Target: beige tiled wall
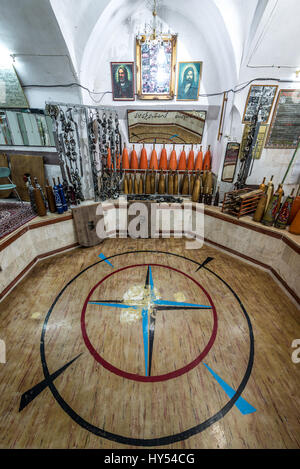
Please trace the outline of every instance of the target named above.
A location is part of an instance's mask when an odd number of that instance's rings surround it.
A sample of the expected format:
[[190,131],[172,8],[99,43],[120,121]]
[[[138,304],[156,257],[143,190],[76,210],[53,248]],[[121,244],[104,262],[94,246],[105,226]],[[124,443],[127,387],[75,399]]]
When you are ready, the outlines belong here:
[[66,246],[76,243],[76,237],[73,225],[73,219],[52,224],[29,230],[10,244],[0,252],[0,264],[1,268],[0,277],[0,290],[1,292],[39,255],[51,252]]

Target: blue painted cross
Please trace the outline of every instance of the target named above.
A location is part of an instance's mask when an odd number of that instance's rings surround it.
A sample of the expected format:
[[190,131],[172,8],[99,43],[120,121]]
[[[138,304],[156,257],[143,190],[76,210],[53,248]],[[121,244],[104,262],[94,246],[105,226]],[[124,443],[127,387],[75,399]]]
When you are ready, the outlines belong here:
[[[185,309],[183,310],[202,309],[210,309],[212,306],[198,304],[158,299],[155,295],[151,266],[148,265],[145,287],[146,288],[150,289],[149,301],[148,306],[143,307],[142,312],[142,319],[143,341],[144,349],[145,371],[145,376],[151,376],[151,369],[155,327],[155,314],[150,314],[150,322],[149,319],[149,311],[168,310]],[[108,301],[91,301],[88,303],[93,304],[121,308],[129,308],[140,309],[139,305],[126,304],[122,301]],[[230,398],[232,398],[236,391],[221,379],[208,365],[204,363],[205,366]],[[245,415],[256,411],[256,409],[240,396],[237,400],[235,404],[241,413]],[[198,267],[197,271],[213,259],[214,258],[208,258]]]
[[[154,341],[155,323],[155,314],[150,314],[150,321],[149,318],[149,311],[185,309],[211,309],[211,305],[205,305],[157,299],[154,290],[154,285],[151,267],[149,264],[147,271],[145,286],[150,292],[149,301],[148,305],[143,307],[142,312],[142,322],[143,340],[144,350],[145,372],[145,376],[151,376],[151,370],[153,346]],[[138,309],[142,307],[138,305],[127,304],[122,301],[115,300],[111,301],[107,300],[105,301],[89,301],[89,304],[93,304],[118,308],[129,308]]]

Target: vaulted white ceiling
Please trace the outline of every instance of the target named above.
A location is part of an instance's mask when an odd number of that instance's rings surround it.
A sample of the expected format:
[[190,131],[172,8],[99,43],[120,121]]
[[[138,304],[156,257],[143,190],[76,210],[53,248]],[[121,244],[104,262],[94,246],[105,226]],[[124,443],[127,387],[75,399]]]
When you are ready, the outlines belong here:
[[[205,67],[203,71],[203,92],[210,93],[236,84],[244,49],[252,27],[258,4],[266,6],[268,0],[225,0],[188,0],[184,2],[180,0],[161,0],[158,12],[159,19],[164,25],[166,30],[170,29],[178,34],[178,60],[203,60]],[[89,88],[96,91],[106,91],[109,84],[109,61],[134,60],[134,37],[137,32],[151,17],[151,2],[143,0],[100,0],[96,1],[84,0],[76,0],[76,11],[71,16],[72,0],[51,0],[51,4],[56,15],[71,55],[75,67],[82,83]],[[264,11],[260,8],[260,15]]]

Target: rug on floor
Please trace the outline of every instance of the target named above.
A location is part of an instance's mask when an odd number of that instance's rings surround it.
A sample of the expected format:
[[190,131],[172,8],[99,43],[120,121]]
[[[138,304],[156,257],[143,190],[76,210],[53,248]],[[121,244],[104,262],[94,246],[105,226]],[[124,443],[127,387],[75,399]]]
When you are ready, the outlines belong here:
[[0,239],[9,234],[32,219],[36,217],[36,215],[33,211],[29,202],[23,202],[23,206],[20,202],[0,202]]

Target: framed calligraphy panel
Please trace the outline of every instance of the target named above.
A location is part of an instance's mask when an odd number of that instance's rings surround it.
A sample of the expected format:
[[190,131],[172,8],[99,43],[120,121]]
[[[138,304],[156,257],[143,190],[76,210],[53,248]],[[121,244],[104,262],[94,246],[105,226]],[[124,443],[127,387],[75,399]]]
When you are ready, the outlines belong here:
[[129,143],[149,143],[182,144],[201,144],[203,135],[206,117],[206,111],[169,111],[127,110]]
[[293,149],[297,147],[300,135],[300,90],[290,89],[281,89],[279,92],[276,104],[265,147],[268,148],[289,149],[289,148]]

